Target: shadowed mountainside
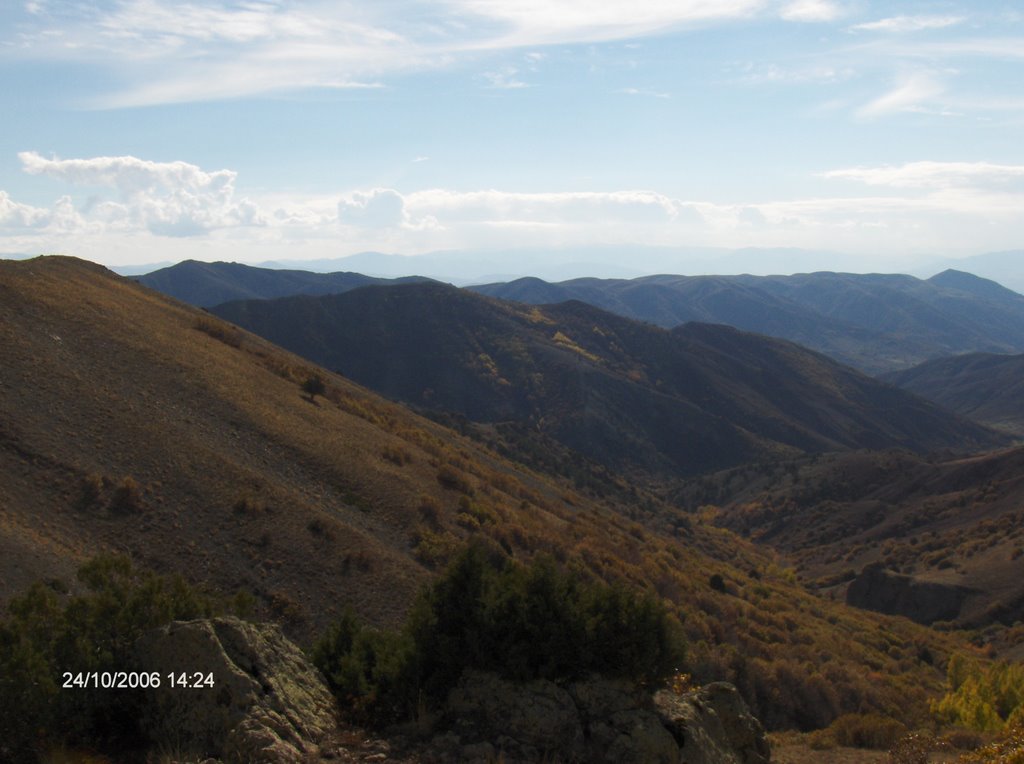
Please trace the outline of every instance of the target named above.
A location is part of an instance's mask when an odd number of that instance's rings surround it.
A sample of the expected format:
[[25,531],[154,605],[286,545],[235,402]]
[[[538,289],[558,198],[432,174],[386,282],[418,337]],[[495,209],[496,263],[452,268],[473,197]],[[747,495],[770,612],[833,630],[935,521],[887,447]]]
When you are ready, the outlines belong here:
[[907,367],[935,357],[970,351],[1011,352],[1024,350],[1024,297],[991,281],[949,269],[925,281],[906,275],[852,274],[823,272],[788,276],[650,276],[630,280],[584,278],[553,284],[534,279],[471,287],[482,294],[533,304],[543,304],[578,299],[621,315],[669,327],[692,321],[721,323],[794,341],[873,374]]
[[[736,536],[660,504],[645,514],[635,506],[606,503],[575,492],[557,477],[533,472],[268,343],[93,265],[68,258],[41,258],[20,263],[0,262],[0,593],[5,601],[36,579],[69,578],[79,561],[100,551],[122,552],[159,573],[175,572],[224,594],[243,588],[257,596],[257,609],[303,640],[324,627],[347,605],[376,624],[395,624],[436,565],[472,536],[522,561],[545,552],[587,576],[657,593],[681,618],[690,644],[687,669],[700,681],[731,679],[769,726],[821,727],[840,713],[875,709],[915,724],[926,714],[926,698],[941,689],[943,658],[964,645],[957,637],[930,632],[903,621],[861,612],[811,596],[769,556]],[[313,400],[302,392],[303,381],[319,373],[326,389]]]
[[224,302],[243,299],[267,299],[298,294],[315,295],[340,293],[366,285],[426,281],[430,279],[414,276],[396,279],[377,278],[349,272],[322,273],[294,270],[260,268],[242,264],[221,262],[208,263],[191,260],[186,261],[133,278],[138,282],[190,304],[202,307],[210,307]]
[[973,353],[928,361],[910,369],[885,375],[883,379],[973,420],[1024,437],[1024,355],[1001,355],[981,353]]
[[718,325],[690,324],[667,330],[622,318],[577,301],[532,308],[437,284],[362,289],[335,296],[229,303],[212,309],[216,314],[387,396],[427,408],[454,412],[481,423],[522,422],[593,460],[617,469],[635,469],[666,475],[692,474],[725,467],[760,457],[855,448],[972,449],[1000,443],[997,435],[794,344]]

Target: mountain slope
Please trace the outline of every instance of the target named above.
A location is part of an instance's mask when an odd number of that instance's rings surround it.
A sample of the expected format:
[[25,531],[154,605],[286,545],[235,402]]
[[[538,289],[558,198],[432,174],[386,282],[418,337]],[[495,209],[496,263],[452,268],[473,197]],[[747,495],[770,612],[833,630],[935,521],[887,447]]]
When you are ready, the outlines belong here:
[[298,294],[314,295],[339,293],[366,285],[423,281],[421,277],[411,277],[392,280],[365,276],[359,273],[339,272],[322,274],[298,270],[260,268],[241,264],[220,262],[210,263],[188,260],[135,278],[139,283],[193,305],[208,307],[232,300],[247,299],[265,299]]
[[913,368],[885,375],[885,380],[973,420],[1024,437],[1024,355],[1003,355],[974,353],[928,361]]
[[788,342],[740,332],[730,327],[692,324],[666,330],[624,319],[577,301],[532,309],[439,284],[363,288],[342,295],[233,303],[215,307],[213,312],[320,364],[336,370],[388,396],[428,408],[455,412],[477,422],[522,422],[598,462],[617,469],[637,468],[666,476],[702,472],[769,455],[853,448],[899,446],[918,450],[979,447],[999,443],[999,438],[942,410]]
[[[66,258],[40,258],[22,263],[0,262],[0,597],[4,602],[34,579],[70,578],[79,561],[100,551],[120,551],[158,572],[175,572],[228,595],[240,587],[256,595],[259,614],[279,621],[303,640],[324,627],[347,605],[376,624],[395,623],[434,567],[470,536],[484,540],[497,553],[523,559],[545,552],[585,575],[655,592],[681,615],[690,646],[687,668],[700,681],[731,679],[769,726],[820,727],[842,712],[875,710],[916,723],[925,715],[928,695],[940,692],[944,657],[964,647],[957,637],[929,632],[903,621],[864,613],[811,596],[771,558],[738,537],[652,501],[650,510],[595,500],[572,491],[560,478],[527,470],[452,432],[250,335],[90,264]],[[300,389],[310,373],[323,376],[326,392],[311,401]],[[865,676],[865,664],[879,672],[876,680]]]
[[989,281],[956,271],[947,271],[927,280],[898,275],[817,273],[788,276],[654,276],[635,279],[579,279],[553,284],[529,280],[472,287],[482,294],[536,304],[576,298],[622,315],[668,327],[689,321],[721,323],[798,342],[872,374],[907,367],[927,359],[967,351],[1011,352],[1024,350],[1024,297]]

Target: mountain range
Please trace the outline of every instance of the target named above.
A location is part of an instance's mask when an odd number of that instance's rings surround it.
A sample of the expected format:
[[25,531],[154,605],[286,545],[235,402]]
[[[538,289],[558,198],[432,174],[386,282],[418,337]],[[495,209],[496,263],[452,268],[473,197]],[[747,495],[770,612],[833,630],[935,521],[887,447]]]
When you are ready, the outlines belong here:
[[[283,623],[289,634],[307,643],[347,606],[375,625],[396,624],[418,589],[470,537],[488,545],[493,554],[525,560],[544,553],[587,576],[655,594],[679,613],[690,645],[687,668],[699,682],[728,678],[770,727],[820,728],[842,713],[875,711],[911,721],[925,713],[928,696],[941,690],[945,657],[967,647],[960,636],[933,631],[813,596],[769,553],[636,487],[633,505],[577,491],[561,475],[526,466],[236,327],[81,260],[49,257],[0,265],[0,575],[4,602],[36,580],[70,580],[77,563],[101,550],[126,553],[145,569],[180,573],[191,582],[228,595],[240,587],[255,596],[257,615]],[[602,351],[605,364],[631,358],[611,347],[644,327],[618,318],[614,337],[573,337],[577,327],[592,328],[596,310],[577,304],[535,314],[549,341],[535,351],[574,363]],[[824,381],[855,392],[835,365],[811,354],[810,367]],[[515,325],[535,312],[465,294]],[[366,288],[349,294],[415,294],[448,289],[430,284]],[[763,339],[724,329],[739,357]],[[700,345],[724,330],[699,326],[684,346]],[[659,329],[649,340],[669,347],[676,335]],[[808,353],[776,341],[775,355]],[[557,315],[565,340],[546,335]]]
[[375,278],[352,272],[317,273],[299,270],[260,268],[237,263],[209,263],[188,260],[134,278],[139,283],[193,305],[207,307],[234,300],[247,299],[267,299],[298,294],[315,295],[339,293],[373,284],[413,282],[427,280],[416,276],[394,279]]
[[[395,278],[415,273],[462,286],[512,280],[529,276],[555,281],[587,277],[626,279],[665,273],[710,274],[771,274],[820,271],[826,264],[829,270],[859,272],[879,269],[886,261],[882,258],[868,259],[864,255],[786,247],[750,247],[746,248],[593,245],[584,247],[551,246],[502,250],[448,250],[409,255],[364,252],[332,258],[281,260],[253,264],[268,269],[298,269],[324,273],[344,271],[363,273],[374,277]],[[962,258],[923,257],[897,270],[923,277],[948,269],[967,271],[1024,293],[1024,254],[1020,251],[986,253]],[[147,265],[116,266],[113,270],[124,275],[145,274],[172,264],[164,262]],[[28,256],[2,255],[17,259]]]
[[949,269],[926,280],[904,275],[817,273],[782,276],[652,276],[628,280],[586,278],[551,284],[534,278],[472,287],[481,294],[541,305],[575,298],[634,319],[669,327],[689,321],[713,322],[792,340],[872,374],[905,368],[932,358],[966,352],[1018,352],[1024,350],[1024,297],[991,281]]
[[899,447],[922,451],[950,448],[964,450],[998,445],[997,435],[896,388],[877,381],[798,345],[721,325],[689,323],[669,330],[624,318],[576,300],[538,307],[498,300],[440,283],[364,288],[337,295],[236,302],[211,308],[213,313],[386,396],[424,409],[441,410],[495,426],[512,423],[542,434],[607,467],[670,477],[706,472],[757,459],[836,450]]

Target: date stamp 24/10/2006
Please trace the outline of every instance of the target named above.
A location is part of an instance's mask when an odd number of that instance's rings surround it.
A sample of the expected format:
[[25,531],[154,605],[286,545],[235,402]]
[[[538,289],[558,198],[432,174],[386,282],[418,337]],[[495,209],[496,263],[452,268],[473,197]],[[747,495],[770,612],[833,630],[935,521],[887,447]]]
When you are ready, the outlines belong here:
[[170,672],[110,671],[95,672],[74,672],[66,671],[61,674],[63,678],[62,689],[153,689],[164,687],[179,689],[193,689],[212,688],[215,684],[213,672],[190,671]]

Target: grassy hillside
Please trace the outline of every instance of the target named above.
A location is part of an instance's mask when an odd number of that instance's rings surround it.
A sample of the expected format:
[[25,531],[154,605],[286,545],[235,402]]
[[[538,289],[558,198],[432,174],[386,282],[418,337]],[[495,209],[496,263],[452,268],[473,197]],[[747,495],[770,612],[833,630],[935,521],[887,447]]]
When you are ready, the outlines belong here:
[[[250,335],[90,264],[66,258],[43,258],[20,263],[0,262],[0,591],[5,602],[36,578],[70,577],[80,561],[100,551],[124,551],[139,565],[227,593],[244,587],[256,596],[258,613],[282,622],[292,635],[307,641],[348,605],[375,624],[394,624],[404,614],[418,587],[468,538],[478,538],[497,552],[527,561],[541,551],[582,575],[653,592],[681,621],[690,643],[687,669],[700,680],[727,679],[736,683],[769,726],[821,727],[840,713],[875,709],[915,724],[926,714],[926,698],[940,691],[945,656],[966,646],[959,638],[834,603],[807,593],[781,559],[693,516],[657,504],[649,510],[595,500],[575,492],[558,477],[538,474]],[[324,393],[311,399],[301,388],[314,373],[322,376]]]

